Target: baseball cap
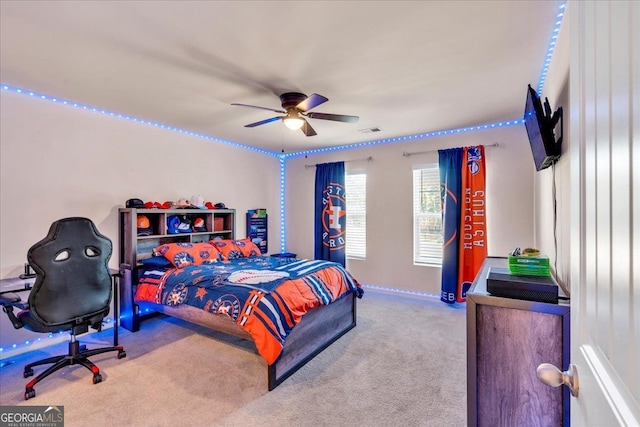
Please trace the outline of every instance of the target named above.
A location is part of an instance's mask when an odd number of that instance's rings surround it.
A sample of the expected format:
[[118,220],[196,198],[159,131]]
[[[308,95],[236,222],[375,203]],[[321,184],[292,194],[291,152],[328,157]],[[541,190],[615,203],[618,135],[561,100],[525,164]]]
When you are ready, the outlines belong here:
[[205,203],[205,208],[210,209],[215,209],[215,208],[212,202],[209,201]]
[[204,198],[200,195],[195,195],[191,197],[189,201],[191,205],[199,209],[207,209],[207,207],[205,204]]
[[127,200],[125,206],[126,204],[126,208],[145,208],[145,204],[144,203],[141,199],[133,198]]
[[190,220],[186,219],[183,219],[178,226],[178,232],[181,233],[191,233],[192,231],[191,224]]
[[143,215],[139,215],[137,218],[137,235],[140,236],[147,236],[151,234],[152,234],[151,225],[150,227],[150,222],[147,216]]
[[179,233],[178,228],[179,227],[181,222],[178,216],[174,215],[172,215],[167,218],[167,232],[170,234],[177,234]]
[[206,231],[206,229],[205,222],[203,218],[196,218],[193,222],[193,230],[196,232],[202,232]]
[[193,207],[189,201],[185,198],[180,198],[175,204],[173,207],[176,208],[193,208]]

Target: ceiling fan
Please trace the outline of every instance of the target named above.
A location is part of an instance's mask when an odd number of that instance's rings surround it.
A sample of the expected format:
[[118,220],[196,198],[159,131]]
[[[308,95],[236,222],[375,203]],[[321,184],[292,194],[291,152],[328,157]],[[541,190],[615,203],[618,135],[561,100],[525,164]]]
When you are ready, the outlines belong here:
[[273,122],[281,119],[287,127],[293,130],[301,129],[306,136],[313,136],[317,134],[309,123],[306,118],[318,119],[336,121],[342,122],[355,123],[359,120],[358,116],[343,115],[313,112],[308,111],[329,100],[328,98],[317,94],[313,94],[308,97],[304,94],[296,92],[287,92],[279,96],[283,110],[244,104],[234,103],[230,105],[262,109],[286,115],[278,116],[257,122],[245,125],[245,127],[254,127]]

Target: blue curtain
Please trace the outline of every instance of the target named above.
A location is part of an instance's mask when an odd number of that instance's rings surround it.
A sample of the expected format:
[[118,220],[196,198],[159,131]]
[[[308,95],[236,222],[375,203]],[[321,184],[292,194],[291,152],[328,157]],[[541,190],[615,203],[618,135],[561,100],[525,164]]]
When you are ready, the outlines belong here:
[[445,150],[438,150],[439,156],[439,170],[440,174],[443,229],[444,240],[442,264],[441,301],[451,304],[456,303],[456,293],[458,284],[460,227],[460,207],[462,192],[461,176],[463,153],[463,148],[453,148]]
[[346,222],[345,175],[344,162],[316,164],[315,191],[315,258],[337,262],[345,266],[345,244]]

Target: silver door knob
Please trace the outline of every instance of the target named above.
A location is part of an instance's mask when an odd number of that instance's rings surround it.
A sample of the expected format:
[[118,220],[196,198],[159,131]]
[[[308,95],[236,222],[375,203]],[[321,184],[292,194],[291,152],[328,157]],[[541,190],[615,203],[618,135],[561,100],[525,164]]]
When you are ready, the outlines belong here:
[[544,383],[552,387],[557,387],[564,384],[569,388],[572,396],[577,397],[579,390],[579,384],[577,370],[576,366],[572,364],[569,365],[569,369],[567,371],[563,372],[552,364],[544,363],[537,366],[537,377]]

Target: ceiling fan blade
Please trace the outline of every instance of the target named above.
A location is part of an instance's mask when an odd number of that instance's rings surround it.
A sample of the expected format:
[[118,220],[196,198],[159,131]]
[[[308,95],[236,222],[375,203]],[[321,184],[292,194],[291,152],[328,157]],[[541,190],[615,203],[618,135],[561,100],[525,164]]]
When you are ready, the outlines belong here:
[[357,123],[360,117],[356,116],[343,115],[313,112],[307,113],[307,117],[315,119],[319,119],[336,121],[352,123]]
[[305,112],[314,108],[328,101],[328,98],[314,93],[298,104],[297,104],[295,108],[300,111]]
[[306,137],[318,135],[317,134],[316,132],[308,122],[307,120],[303,119],[304,121],[304,123],[301,129],[306,136],[308,136]]
[[286,113],[286,112],[282,110],[274,109],[266,107],[263,107],[251,105],[237,103],[233,103],[230,105],[235,106],[249,107],[252,108],[261,109],[278,113]]
[[268,119],[253,123],[245,125],[244,127],[250,127],[248,128],[254,127],[265,124],[273,122],[281,119],[281,117],[277,116],[279,117],[273,117]]

